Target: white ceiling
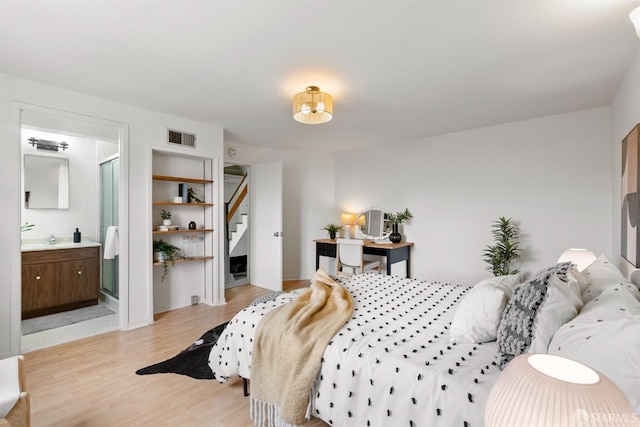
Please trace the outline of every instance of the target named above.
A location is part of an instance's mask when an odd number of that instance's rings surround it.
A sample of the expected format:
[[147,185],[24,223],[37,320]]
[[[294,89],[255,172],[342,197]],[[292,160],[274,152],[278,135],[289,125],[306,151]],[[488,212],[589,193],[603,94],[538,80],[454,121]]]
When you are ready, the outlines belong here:
[[[271,1],[231,0],[208,1],[118,0],[0,0],[0,71],[59,86],[224,127],[226,141],[266,147],[328,151],[352,149],[608,105],[639,44],[628,15],[640,0],[427,0],[363,1],[293,0]],[[313,84],[334,96],[335,119],[323,125],[303,125],[292,120],[291,96]]]

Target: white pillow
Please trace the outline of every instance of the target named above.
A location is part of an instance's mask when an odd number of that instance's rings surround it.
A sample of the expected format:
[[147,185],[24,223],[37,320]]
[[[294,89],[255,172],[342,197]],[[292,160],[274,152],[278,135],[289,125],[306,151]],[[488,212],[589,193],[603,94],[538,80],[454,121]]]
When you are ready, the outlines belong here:
[[640,299],[640,290],[628,280],[624,276],[617,267],[610,262],[604,255],[601,255],[582,272],[587,279],[588,283],[587,289],[582,294],[583,301],[587,303],[597,297],[604,290],[614,286],[620,284],[627,288],[636,299]]
[[513,358],[525,352],[546,353],[548,345],[556,331],[565,323],[575,317],[582,306],[578,282],[570,280],[572,266],[571,262],[564,262],[543,270],[531,279],[517,287],[512,297],[505,308],[497,333],[498,357],[502,368]]
[[585,364],[602,373],[619,386],[635,408],[640,408],[640,303],[625,285],[610,286],[585,306],[577,317],[560,328],[554,336],[549,346],[549,353],[569,358]]
[[469,343],[481,343],[495,340],[498,326],[507,300],[511,297],[513,290],[519,282],[518,274],[488,278],[479,282],[467,293],[456,309],[450,330],[450,342]]
[[569,285],[573,287],[578,290],[580,295],[587,290],[589,283],[587,277],[574,266],[569,271],[567,275]]

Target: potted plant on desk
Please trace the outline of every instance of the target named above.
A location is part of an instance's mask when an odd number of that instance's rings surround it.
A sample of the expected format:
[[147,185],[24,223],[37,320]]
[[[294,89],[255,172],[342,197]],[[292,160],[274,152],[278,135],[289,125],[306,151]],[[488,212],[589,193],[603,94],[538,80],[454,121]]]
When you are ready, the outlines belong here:
[[333,223],[329,223],[324,226],[323,229],[329,233],[329,236],[332,240],[336,238],[336,234],[341,230],[342,230],[342,226],[338,224]]
[[407,207],[404,211],[395,213],[395,214],[389,212],[386,216],[388,220],[392,227],[392,231],[389,237],[392,243],[398,243],[402,241],[402,236],[399,232],[399,225],[412,218],[413,216]]

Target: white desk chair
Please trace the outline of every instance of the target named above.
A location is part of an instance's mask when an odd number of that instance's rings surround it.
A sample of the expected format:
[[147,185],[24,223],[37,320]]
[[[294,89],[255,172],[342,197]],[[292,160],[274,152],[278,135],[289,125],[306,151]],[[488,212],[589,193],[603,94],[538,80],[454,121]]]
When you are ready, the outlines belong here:
[[363,252],[364,240],[358,239],[346,239],[338,238],[337,243],[336,268],[336,275],[346,275],[369,271],[376,271],[380,274],[381,265],[380,261],[365,261]]

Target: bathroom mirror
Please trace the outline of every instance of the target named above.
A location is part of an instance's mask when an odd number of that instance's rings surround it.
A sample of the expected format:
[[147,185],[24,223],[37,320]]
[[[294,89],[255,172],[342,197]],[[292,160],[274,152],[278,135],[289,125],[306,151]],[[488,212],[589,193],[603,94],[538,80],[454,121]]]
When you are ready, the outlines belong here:
[[50,156],[46,156],[30,154],[24,154],[24,207],[28,209],[69,209],[69,158]]
[[355,233],[355,238],[379,240],[387,239],[390,233],[387,229],[385,222],[385,215],[387,211],[384,209],[376,207],[371,207],[364,211],[359,213],[356,218]]

